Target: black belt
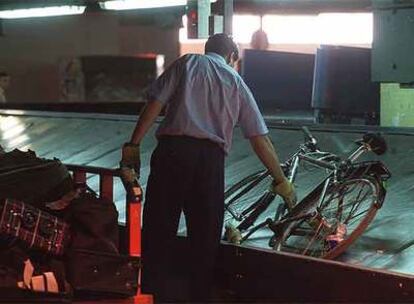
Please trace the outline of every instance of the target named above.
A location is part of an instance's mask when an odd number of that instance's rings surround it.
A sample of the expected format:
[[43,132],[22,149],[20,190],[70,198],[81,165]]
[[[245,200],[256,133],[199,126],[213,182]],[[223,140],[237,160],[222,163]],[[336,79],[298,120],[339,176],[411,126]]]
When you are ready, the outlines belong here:
[[181,143],[183,143],[205,144],[221,148],[221,147],[218,143],[206,138],[199,138],[183,135],[162,135],[157,139],[161,142],[165,142],[168,143],[168,142]]

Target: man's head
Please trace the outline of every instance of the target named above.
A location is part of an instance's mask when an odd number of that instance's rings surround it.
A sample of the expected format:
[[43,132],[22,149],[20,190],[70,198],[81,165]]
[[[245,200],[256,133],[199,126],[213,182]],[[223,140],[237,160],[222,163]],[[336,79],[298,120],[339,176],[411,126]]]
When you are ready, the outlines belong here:
[[266,32],[261,29],[260,29],[253,33],[250,44],[251,46],[251,48],[259,50],[264,50],[268,49],[269,45],[268,37],[267,36]]
[[237,46],[231,38],[225,34],[221,33],[210,36],[205,45],[205,53],[211,52],[216,53],[223,57],[227,63],[231,64],[238,60],[238,50]]
[[0,87],[4,89],[4,90],[7,89],[10,83],[10,78],[9,74],[8,74],[5,72],[0,72]]

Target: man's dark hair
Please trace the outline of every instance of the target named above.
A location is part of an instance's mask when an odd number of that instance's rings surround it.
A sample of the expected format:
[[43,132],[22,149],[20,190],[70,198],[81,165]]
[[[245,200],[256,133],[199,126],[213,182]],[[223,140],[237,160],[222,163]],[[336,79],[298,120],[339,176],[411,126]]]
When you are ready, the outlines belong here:
[[3,77],[9,77],[10,75],[8,73],[1,71],[0,72],[0,78]]
[[238,56],[238,50],[237,46],[232,39],[228,35],[221,33],[219,34],[215,34],[211,36],[210,36],[205,45],[205,53],[212,52],[216,53],[220,55],[225,58],[233,53]]

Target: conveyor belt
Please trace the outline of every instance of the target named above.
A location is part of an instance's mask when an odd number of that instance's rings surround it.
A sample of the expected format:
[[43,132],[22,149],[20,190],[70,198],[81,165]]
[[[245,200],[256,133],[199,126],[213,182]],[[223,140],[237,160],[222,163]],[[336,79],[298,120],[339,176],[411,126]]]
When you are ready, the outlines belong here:
[[[121,144],[129,139],[137,117],[126,115],[83,114],[10,111],[0,111],[1,144],[5,150],[20,149],[32,149],[42,157],[50,158],[56,157],[66,163],[113,168],[118,166]],[[393,175],[388,185],[388,193],[384,205],[365,234],[339,260],[354,264],[406,273],[414,274],[414,237],[411,232],[414,227],[414,165],[412,160],[414,153],[414,132],[409,129],[383,129],[390,150],[386,155],[379,157],[372,155],[372,159],[380,159],[388,166]],[[310,126],[315,136],[320,140],[320,148],[343,155],[352,150],[354,140],[363,134],[366,129],[376,129],[375,127],[319,126]],[[230,185],[249,173],[262,167],[260,163],[252,153],[248,141],[244,140],[238,128],[235,133],[232,150],[226,161],[226,184]],[[291,153],[304,138],[297,124],[279,125],[280,120],[275,118],[267,124],[272,128],[270,133],[282,161]],[[153,127],[141,146],[142,159],[141,182],[145,190],[149,169],[149,157],[156,143],[153,133],[156,127]],[[264,230],[257,234],[248,245],[266,248],[268,231]],[[114,192],[122,222],[125,216],[125,211],[120,203],[125,195],[119,183]],[[303,185],[298,190],[300,197],[310,185],[309,181],[314,172],[308,171],[302,175]],[[97,188],[97,178],[91,177],[88,181],[91,186]],[[181,223],[180,233],[184,233],[184,223]]]

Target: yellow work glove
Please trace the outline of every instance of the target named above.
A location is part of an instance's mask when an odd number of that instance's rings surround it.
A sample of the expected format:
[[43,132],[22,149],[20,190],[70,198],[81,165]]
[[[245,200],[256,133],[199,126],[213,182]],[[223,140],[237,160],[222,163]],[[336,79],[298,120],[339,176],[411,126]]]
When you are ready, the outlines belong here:
[[121,168],[127,168],[132,169],[135,171],[136,177],[140,178],[139,177],[140,173],[140,148],[138,144],[129,143],[125,143],[122,148],[122,158],[120,164]]
[[121,166],[120,170],[122,181],[128,183],[128,184],[133,183],[140,177],[137,175],[135,170],[129,167],[123,166]]
[[275,180],[272,182],[270,191],[276,194],[281,196],[286,204],[287,204],[289,208],[293,208],[296,203],[297,198],[296,197],[296,193],[294,187],[292,183],[286,179],[284,179],[284,181],[280,183],[276,184]]

